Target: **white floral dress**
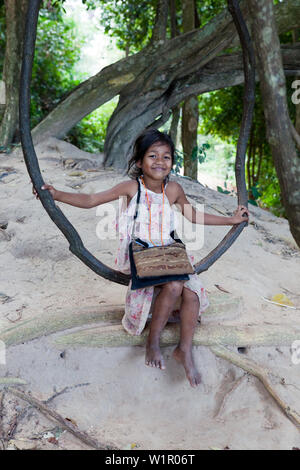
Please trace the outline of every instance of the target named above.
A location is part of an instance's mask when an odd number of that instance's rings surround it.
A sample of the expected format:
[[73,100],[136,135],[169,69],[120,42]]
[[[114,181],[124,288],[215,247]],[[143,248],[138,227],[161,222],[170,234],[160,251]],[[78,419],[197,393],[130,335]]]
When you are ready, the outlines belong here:
[[[158,194],[147,189],[148,196],[151,209],[151,241],[149,239],[149,231],[150,217],[145,189],[141,182],[141,193],[137,219],[135,225],[135,235],[146,241],[151,245],[151,242],[161,245],[161,220],[163,211],[163,227],[162,236],[164,245],[170,244],[174,241],[169,234],[176,229],[176,214],[172,209],[165,192],[163,205],[163,193]],[[133,335],[140,335],[144,328],[148,318],[151,314],[155,299],[161,288],[152,286],[135,290],[131,290],[131,280],[126,294],[125,309],[125,314],[122,320],[122,324],[126,331]],[[133,222],[136,207],[137,193],[136,193],[127,207],[126,197],[122,199],[119,209],[119,217],[116,223],[116,229],[119,236],[119,244],[115,261],[115,268],[126,274],[130,274],[129,245],[132,236]],[[206,291],[197,274],[191,274],[188,281],[184,281],[184,286],[197,294],[199,299],[199,318],[209,304]],[[194,257],[188,253],[189,258],[192,264],[194,263]]]

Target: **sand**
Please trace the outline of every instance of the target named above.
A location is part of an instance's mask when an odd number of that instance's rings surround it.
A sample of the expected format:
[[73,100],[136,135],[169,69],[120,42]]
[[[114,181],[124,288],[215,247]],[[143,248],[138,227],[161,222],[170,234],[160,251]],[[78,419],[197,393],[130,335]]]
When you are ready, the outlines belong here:
[[[50,400],[49,405],[63,416],[73,420],[79,428],[102,442],[108,442],[120,448],[151,449],[289,449],[300,446],[299,431],[272,399],[258,379],[223,359],[217,358],[207,346],[194,346],[194,357],[202,376],[202,384],[196,389],[192,389],[186,379],[184,372],[172,357],[173,346],[163,348],[167,368],[164,372],[144,366],[144,346],[113,347],[56,347],[55,339],[65,333],[57,332],[20,344],[15,344],[6,348],[5,362],[0,360],[0,376],[20,377],[28,383],[20,389],[42,400]],[[65,311],[100,311],[105,306],[124,304],[127,287],[101,279],[69,251],[67,242],[32,193],[32,188],[21,151],[17,149],[11,155],[1,155],[0,174],[9,173],[0,179],[1,200],[0,211],[0,257],[1,261],[0,306],[0,333],[46,315],[64,316]],[[239,309],[203,314],[202,325],[225,325],[233,328],[274,325],[300,328],[300,251],[292,237],[287,221],[257,207],[250,206],[250,223],[232,246],[201,278],[211,297],[226,295],[216,285],[228,291],[232,297],[241,299]],[[61,190],[91,193],[105,190],[126,179],[122,171],[101,168],[102,154],[92,156],[56,139],[50,139],[36,148],[44,181]],[[3,404],[5,428],[15,413],[19,415],[10,448],[82,449],[87,447],[21,400],[5,393]],[[270,369],[285,381],[285,385],[274,382],[278,390],[299,414],[300,384],[299,373],[300,364],[292,360],[292,345],[283,341],[273,346],[250,346],[243,355]],[[84,210],[56,202],[79,233],[87,249],[112,268],[118,240],[99,240],[96,230],[101,215],[96,208]],[[181,184],[192,203],[203,202],[205,213],[231,215],[237,205],[236,198],[219,193],[203,184],[199,183],[180,177],[173,177]],[[204,226],[203,248],[193,251],[198,261],[217,245],[230,228],[225,226]],[[264,301],[279,293],[285,293],[297,309],[290,309]],[[86,327],[82,325],[67,330],[76,331]]]

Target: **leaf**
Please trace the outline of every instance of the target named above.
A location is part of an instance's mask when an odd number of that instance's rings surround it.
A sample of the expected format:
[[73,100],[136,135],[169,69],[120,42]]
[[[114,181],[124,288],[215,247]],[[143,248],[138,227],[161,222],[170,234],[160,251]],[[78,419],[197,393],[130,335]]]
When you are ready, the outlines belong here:
[[251,189],[252,194],[255,199],[258,199],[261,195],[262,194],[258,191],[257,186],[253,186],[249,189]]
[[254,200],[250,200],[249,198],[248,203],[249,203],[255,206],[258,206],[257,202]]
[[280,293],[279,294],[275,294],[271,299],[273,301],[283,305],[287,305],[294,306],[293,302],[284,294]]
[[221,291],[227,293],[231,293],[222,287],[222,286],[215,284],[215,288],[216,287]]
[[66,417],[65,420],[68,421],[76,427],[77,427],[77,425],[76,421],[75,421],[70,418]]
[[58,445],[58,441],[55,437],[51,437],[47,439],[49,443],[51,443],[55,445]]

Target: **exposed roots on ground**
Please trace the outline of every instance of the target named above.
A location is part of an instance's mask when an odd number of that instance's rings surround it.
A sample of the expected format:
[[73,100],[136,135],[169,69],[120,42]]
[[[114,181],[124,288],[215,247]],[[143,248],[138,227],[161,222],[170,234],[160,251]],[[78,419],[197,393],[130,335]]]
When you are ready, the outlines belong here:
[[272,384],[271,380],[274,380],[282,384],[282,379],[253,361],[240,355],[235,353],[220,345],[215,346],[211,346],[210,349],[215,355],[228,361],[239,367],[258,378],[279,406],[284,412],[291,421],[300,429],[300,415],[287,404],[279,395],[275,390]]

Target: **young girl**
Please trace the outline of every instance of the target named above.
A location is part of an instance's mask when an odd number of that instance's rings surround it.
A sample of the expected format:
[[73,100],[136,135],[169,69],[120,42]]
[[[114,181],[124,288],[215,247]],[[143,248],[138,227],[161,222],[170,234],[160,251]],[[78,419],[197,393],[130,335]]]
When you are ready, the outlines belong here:
[[[151,128],[139,136],[135,143],[133,155],[128,164],[128,175],[133,179],[120,183],[108,190],[93,194],[78,194],[62,192],[47,184],[41,188],[49,190],[55,200],[83,208],[90,208],[116,200],[123,195],[127,203],[120,214],[118,227],[120,234],[120,241],[115,262],[117,269],[125,273],[130,273],[130,266],[128,248],[132,236],[133,218],[135,211],[138,187],[137,176],[141,185],[141,192],[138,215],[134,225],[139,237],[152,245],[168,245],[174,241],[169,234],[175,229],[174,212],[171,207],[174,203],[190,222],[208,225],[234,225],[248,220],[249,214],[246,207],[239,205],[232,217],[217,216],[198,212],[188,201],[180,184],[168,179],[174,163],[174,144],[168,135]],[[160,348],[160,335],[175,307],[180,301],[180,340],[172,355],[183,366],[192,388],[200,384],[200,375],[195,366],[192,353],[192,343],[194,332],[201,314],[209,305],[206,292],[197,274],[191,274],[188,281],[169,282],[156,287],[148,287],[131,291],[131,280],[126,295],[125,314],[121,322],[129,334],[138,335],[144,330],[150,312],[152,316],[146,346],[145,364],[149,366],[165,369],[165,364]],[[190,261],[194,262],[193,256],[188,254]]]

